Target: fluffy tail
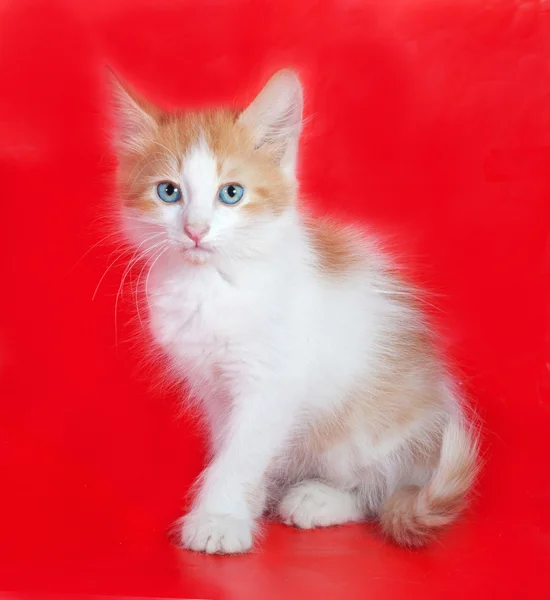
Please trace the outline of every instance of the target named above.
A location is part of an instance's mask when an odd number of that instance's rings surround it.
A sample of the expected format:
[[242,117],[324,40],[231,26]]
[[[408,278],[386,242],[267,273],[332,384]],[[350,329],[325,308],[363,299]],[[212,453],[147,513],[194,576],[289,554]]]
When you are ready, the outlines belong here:
[[444,429],[439,463],[431,480],[426,487],[410,486],[401,488],[388,498],[382,507],[380,519],[383,532],[400,545],[411,547],[417,547],[425,545],[439,529],[448,525],[456,520],[467,504],[467,495],[473,484],[478,471],[478,438],[472,427],[459,420],[451,419]]

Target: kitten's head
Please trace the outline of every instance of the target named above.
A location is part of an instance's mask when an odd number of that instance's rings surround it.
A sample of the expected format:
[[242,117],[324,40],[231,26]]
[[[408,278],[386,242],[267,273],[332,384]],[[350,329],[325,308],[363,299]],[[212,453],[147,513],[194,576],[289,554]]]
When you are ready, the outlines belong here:
[[203,263],[218,257],[247,257],[263,252],[277,227],[276,223],[293,207],[296,190],[295,168],[302,115],[302,92],[299,80],[292,71],[279,72],[271,79],[249,107],[240,113],[226,110],[170,115],[140,98],[117,80],[113,84],[116,112],[116,146],[119,157],[118,184],[122,201],[125,230],[139,247],[155,257],[155,249],[172,248],[190,263]]

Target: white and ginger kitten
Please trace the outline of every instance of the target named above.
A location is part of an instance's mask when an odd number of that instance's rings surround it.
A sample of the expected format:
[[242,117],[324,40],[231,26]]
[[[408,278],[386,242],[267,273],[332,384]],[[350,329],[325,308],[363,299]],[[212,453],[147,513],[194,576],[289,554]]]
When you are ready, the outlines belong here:
[[192,508],[177,530],[183,545],[191,550],[213,553],[242,553],[250,549],[262,515],[269,510],[286,523],[306,530],[377,518],[384,533],[400,545],[421,546],[438,530],[455,520],[464,507],[477,470],[477,438],[465,415],[453,381],[432,340],[432,332],[412,298],[415,294],[397,276],[391,262],[365,233],[304,216],[297,204],[296,162],[302,119],[302,88],[296,74],[285,70],[276,74],[243,113],[224,109],[186,114],[167,114],[115,81],[116,146],[119,157],[118,180],[123,231],[138,252],[147,256],[151,270],[146,289],[151,332],[205,415],[213,457],[200,479]]

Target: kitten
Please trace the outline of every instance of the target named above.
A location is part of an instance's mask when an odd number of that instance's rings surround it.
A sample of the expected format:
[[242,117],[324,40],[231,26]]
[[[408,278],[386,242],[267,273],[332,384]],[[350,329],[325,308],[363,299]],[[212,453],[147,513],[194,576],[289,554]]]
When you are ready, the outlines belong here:
[[297,207],[296,163],[302,119],[302,87],[295,73],[286,70],[277,73],[245,111],[216,110],[187,114],[167,114],[115,81],[113,85],[117,120],[115,129],[122,229],[137,251],[147,256],[151,269],[146,291],[151,332],[168,357],[171,367],[190,386],[192,398],[201,405],[208,425],[213,459],[201,478],[192,510],[181,520],[180,539],[185,548],[210,553],[241,553],[251,549],[260,518],[269,506],[284,523],[308,530],[378,517],[383,532],[400,545],[423,546],[437,530],[455,520],[462,510],[477,471],[477,436],[466,418],[453,381],[432,340],[432,332],[412,299],[413,291],[398,279],[391,262],[364,232],[307,217]]

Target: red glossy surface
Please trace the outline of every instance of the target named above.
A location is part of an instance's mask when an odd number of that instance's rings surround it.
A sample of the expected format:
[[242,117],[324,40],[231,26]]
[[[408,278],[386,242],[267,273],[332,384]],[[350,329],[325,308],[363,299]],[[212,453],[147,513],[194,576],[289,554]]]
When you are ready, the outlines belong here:
[[[550,557],[550,339],[549,335],[550,215],[550,5],[541,1],[470,0],[294,2],[153,1],[35,2],[0,2],[0,151],[2,288],[0,295],[0,590],[37,593],[230,598],[338,597],[357,598],[548,598]],[[156,370],[144,367],[128,321],[136,315],[130,292],[119,305],[115,340],[115,298],[124,265],[116,263],[106,275],[93,302],[91,297],[110,260],[111,247],[100,245],[80,259],[103,235],[101,216],[108,210],[113,159],[106,145],[100,66],[104,58],[153,98],[167,106],[248,101],[274,68],[291,64],[300,71],[307,90],[308,123],[303,143],[303,190],[307,198],[317,198],[319,210],[367,220],[392,235],[391,245],[430,289],[453,356],[465,373],[464,383],[486,425],[486,465],[473,511],[429,549],[413,553],[384,544],[370,525],[303,533],[272,525],[255,555],[235,558],[203,557],[179,551],[168,544],[167,529],[182,511],[184,494],[202,465],[202,440],[188,420],[178,418],[177,393],[156,385]]]

